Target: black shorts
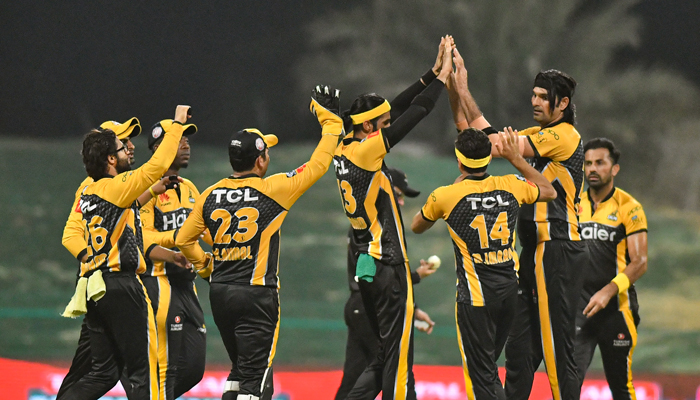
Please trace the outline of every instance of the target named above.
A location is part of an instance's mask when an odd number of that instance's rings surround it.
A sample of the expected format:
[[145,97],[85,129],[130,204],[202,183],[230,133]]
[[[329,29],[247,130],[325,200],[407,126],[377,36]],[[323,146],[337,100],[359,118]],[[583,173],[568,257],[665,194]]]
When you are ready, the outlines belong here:
[[279,330],[279,298],[277,289],[264,286],[241,285],[220,283],[211,283],[210,298],[213,317],[233,365],[227,382],[238,382],[238,395],[250,395],[261,397],[266,378],[270,371],[275,354]]

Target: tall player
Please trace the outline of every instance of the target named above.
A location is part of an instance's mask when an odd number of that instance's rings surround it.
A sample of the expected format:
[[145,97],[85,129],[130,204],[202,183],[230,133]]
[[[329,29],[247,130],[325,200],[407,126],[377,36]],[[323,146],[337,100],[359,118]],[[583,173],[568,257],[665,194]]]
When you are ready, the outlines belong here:
[[[78,207],[83,189],[93,182],[92,178],[88,176],[81,183],[75,193],[75,199],[63,232],[62,243],[80,263],[87,259],[87,244],[84,237],[84,227],[82,221],[82,215]],[[67,375],[65,376],[57,393],[57,399],[62,400],[66,390],[84,375],[90,372],[92,364],[89,341],[89,331],[84,317],[76,351]],[[123,123],[112,121],[107,121],[101,124],[99,128],[112,130],[127,149],[130,164],[133,165],[135,148],[131,140],[139,135],[142,129],[139,120],[134,117]]]
[[[229,142],[229,155],[233,174],[205,190],[195,204],[194,208],[176,238],[176,244],[199,271],[212,263],[210,298],[213,316],[232,363],[232,367],[222,399],[257,400],[262,396],[264,383],[272,365],[276,349],[279,327],[278,269],[279,265],[280,228],[290,208],[327,170],[332,160],[333,151],[343,130],[342,120],[339,116],[339,92],[328,87],[317,86],[313,93],[310,107],[322,126],[322,139],[308,162],[293,171],[264,178],[270,161],[268,148],[277,144],[278,138],[273,135],[263,135],[258,129],[244,129],[233,134]],[[206,229],[214,234],[213,254],[205,254],[196,241]]]
[[587,142],[584,147],[585,155],[584,168],[589,190],[582,195],[580,222],[584,241],[588,246],[592,264],[586,271],[577,314],[577,329],[575,353],[580,379],[582,383],[596,347],[599,347],[607,380],[614,400],[636,400],[631,371],[632,357],[637,341],[637,327],[639,320],[637,296],[634,284],[647,270],[647,220],[641,204],[625,191],[615,187],[614,180],[620,169],[618,162],[621,153],[609,139],[597,138]]
[[455,142],[458,167],[465,179],[451,185],[441,187],[432,192],[424,206],[413,218],[412,229],[417,234],[429,229],[439,219],[445,219],[454,245],[458,287],[455,313],[460,350],[462,358],[467,396],[471,400],[505,399],[505,393],[498,375],[497,361],[503,349],[516,311],[517,301],[517,259],[514,248],[516,218],[521,205],[551,201],[558,195],[548,180],[528,164],[519,153],[517,135],[511,130],[501,136],[499,151],[525,178],[514,175],[491,176],[486,172],[491,159],[491,143],[487,135],[479,130],[471,128],[461,131]]
[[[524,157],[532,158],[533,166],[551,182],[557,192],[557,199],[551,202],[522,206],[519,216],[518,232],[523,248],[520,256],[519,307],[506,348],[506,395],[509,399],[526,400],[530,393],[536,369],[544,360],[554,400],[579,400],[580,387],[574,356],[575,318],[578,297],[581,287],[581,272],[588,263],[587,249],[580,239],[577,214],[583,185],[583,148],[580,135],[574,126],[575,109],[572,99],[577,81],[561,71],[549,70],[537,74],[534,81],[531,100],[534,120],[540,125],[520,131],[519,150]],[[468,88],[467,72],[459,52],[455,51],[455,80],[460,99],[460,105],[469,125],[484,131],[493,142],[497,141],[497,132],[482,115]],[[492,156],[501,156],[495,146],[492,150]]]
[[399,95],[392,103],[375,94],[362,95],[354,101],[349,111],[354,131],[345,137],[334,153],[334,166],[344,211],[353,229],[353,238],[359,249],[356,273],[364,305],[371,322],[376,328],[380,342],[380,350],[374,360],[357,380],[346,399],[373,399],[382,390],[383,399],[406,399],[413,358],[413,338],[414,300],[402,220],[384,159],[389,150],[408,134],[433,108],[452,69],[452,39],[442,38],[435,65],[422,78]]
[[[182,131],[182,123],[186,121],[189,106],[177,106],[175,120],[162,121],[172,133],[148,162],[132,172],[126,148],[111,130],[94,130],[84,137],[82,152],[83,159],[88,175],[96,181],[86,187],[81,194],[80,208],[87,233],[87,261],[81,265],[80,278],[88,278],[87,324],[90,331],[90,349],[92,356],[92,370],[77,381],[65,394],[66,398],[92,398],[115,384],[115,359],[123,360],[129,382],[129,399],[158,399],[158,389],[155,328],[153,312],[138,274],[145,270],[142,239],[139,215],[135,200],[159,178],[172,162]],[[86,293],[77,288],[76,297],[86,297]],[[90,286],[100,289],[96,292]]]
[[[198,300],[194,285],[195,273],[171,263],[160,261],[151,262],[148,258],[149,253],[156,245],[175,250],[175,237],[193,208],[199,192],[192,182],[181,177],[177,184],[147,201],[140,209],[144,236],[153,244],[144,249],[147,257],[147,270],[141,277],[154,309],[158,336],[158,355],[160,390],[162,399],[171,400],[179,397],[199,382],[204,375],[206,350],[206,332],[203,313]],[[190,150],[189,137],[198,131],[196,125],[188,124],[183,127],[183,135],[179,142],[177,154],[164,176],[177,177],[181,169],[189,167]],[[157,122],[148,134],[148,147],[153,152],[157,151],[164,138],[168,134],[161,124]],[[205,238],[211,245],[211,237],[207,234]],[[148,195],[156,195],[150,189]]]

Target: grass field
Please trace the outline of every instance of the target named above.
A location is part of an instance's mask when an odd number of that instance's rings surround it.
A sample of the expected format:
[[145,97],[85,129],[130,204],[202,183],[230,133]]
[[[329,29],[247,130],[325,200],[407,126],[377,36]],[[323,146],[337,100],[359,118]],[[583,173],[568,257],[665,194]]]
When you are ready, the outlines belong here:
[[[76,345],[80,322],[58,317],[73,291],[77,263],[61,245],[62,229],[79,183],[85,176],[80,159],[78,140],[45,142],[0,139],[0,173],[3,189],[0,193],[0,313],[3,334],[0,338],[0,356],[65,363],[69,362]],[[345,256],[347,221],[342,213],[334,177],[330,171],[296,203],[283,225],[280,269],[282,322],[276,364],[313,368],[341,368],[344,355],[345,327],[342,320],[343,306],[348,294],[345,270]],[[650,258],[648,274],[638,284],[642,315],[638,347],[634,354],[635,369],[639,371],[700,372],[700,319],[697,311],[700,307],[700,276],[697,265],[700,254],[700,217],[658,208],[645,203],[649,224]],[[460,365],[454,325],[454,277],[452,247],[444,224],[439,222],[434,229],[420,236],[407,232],[409,255],[413,263],[435,253],[443,259],[443,269],[416,287],[416,301],[438,324],[431,336],[416,332],[415,363]],[[386,158],[387,164],[406,170],[411,186],[423,191],[419,198],[408,200],[403,212],[405,222],[411,220],[433,188],[451,183],[456,175],[455,163],[451,157],[438,157],[407,144],[402,144]],[[182,172],[202,190],[230,173],[226,149],[196,146],[196,138],[193,142],[191,167]],[[313,150],[311,146],[280,146],[272,148],[270,172],[289,171],[307,160]],[[224,365],[228,360],[209,311],[207,283],[198,281],[201,302],[208,319],[208,362]],[[145,140],[136,139],[138,165],[148,157]],[[494,174],[510,171],[509,166],[497,159],[491,169]],[[595,360],[593,368],[600,369],[600,362]]]

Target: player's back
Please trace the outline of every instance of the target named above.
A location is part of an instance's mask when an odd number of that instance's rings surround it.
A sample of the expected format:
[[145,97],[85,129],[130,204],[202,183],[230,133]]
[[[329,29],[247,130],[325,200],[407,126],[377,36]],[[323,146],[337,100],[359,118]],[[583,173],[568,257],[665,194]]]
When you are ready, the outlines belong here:
[[210,280],[215,283],[224,283],[278,287],[277,275],[279,258],[280,234],[280,227],[288,212],[288,207],[281,193],[275,191],[269,180],[251,174],[240,178],[229,177],[218,182],[203,192],[204,201],[202,211],[205,224],[213,236],[213,244],[214,270]]
[[430,196],[426,205],[421,211],[426,220],[434,221],[440,218],[445,220],[453,242],[458,280],[458,301],[470,303],[475,306],[480,306],[492,299],[499,298],[502,291],[516,282],[517,276],[517,258],[514,248],[514,236],[517,217],[521,204],[535,202],[540,194],[537,186],[516,175],[492,176],[486,174],[480,177],[469,176],[461,182],[436,189]]
[[518,233],[523,245],[533,245],[538,242],[558,239],[580,241],[577,217],[584,179],[583,168],[584,152],[580,135],[573,125],[566,123],[560,123],[546,128],[535,127],[522,130],[519,134],[527,137],[536,155],[532,161],[533,167],[544,175],[552,184],[557,192],[557,199],[547,203],[539,203],[524,206],[520,211]]
[[345,137],[336,150],[333,162],[344,211],[353,229],[354,240],[357,244],[360,252],[365,253],[387,264],[402,264],[408,260],[405,248],[404,229],[400,210],[395,199],[390,175],[383,159],[389,148],[381,129],[369,135],[363,140],[354,139],[351,134]]

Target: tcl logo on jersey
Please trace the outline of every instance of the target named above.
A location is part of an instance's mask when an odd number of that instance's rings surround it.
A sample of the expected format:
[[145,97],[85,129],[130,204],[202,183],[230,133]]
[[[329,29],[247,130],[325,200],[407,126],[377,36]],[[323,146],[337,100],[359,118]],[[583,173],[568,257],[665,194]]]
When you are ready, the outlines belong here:
[[348,173],[350,171],[345,167],[343,159],[339,161],[335,159],[333,161],[335,170],[338,175],[344,175]]
[[92,211],[98,206],[95,204],[91,204],[90,201],[83,201],[81,200],[79,207],[80,207],[80,211],[81,213],[85,213],[87,211]]
[[614,241],[615,236],[617,232],[608,232],[605,228],[594,223],[593,225],[587,225],[582,228],[581,235],[583,239],[588,240]]
[[497,206],[499,207],[508,206],[509,202],[502,200],[500,195],[496,195],[495,197],[473,198],[466,197],[466,199],[471,205],[471,210],[476,210],[480,206],[486,209],[490,209]]
[[245,188],[244,190],[238,189],[216,189],[211,192],[216,196],[215,203],[221,203],[223,197],[230,203],[236,203],[242,201],[246,202],[251,201],[257,201],[259,197],[251,195],[251,189]]

